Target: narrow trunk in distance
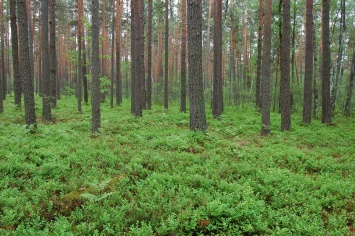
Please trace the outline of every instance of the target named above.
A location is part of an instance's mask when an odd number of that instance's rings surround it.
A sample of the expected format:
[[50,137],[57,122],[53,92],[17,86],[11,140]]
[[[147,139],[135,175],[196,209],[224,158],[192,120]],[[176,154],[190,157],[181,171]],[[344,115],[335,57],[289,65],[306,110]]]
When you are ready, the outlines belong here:
[[305,62],[305,76],[304,87],[303,120],[304,124],[310,124],[312,116],[312,88],[313,66],[313,0],[307,0],[306,13],[306,39]]
[[265,136],[271,134],[270,119],[270,111],[271,95],[270,91],[271,71],[271,36],[271,32],[272,10],[272,0],[265,0],[265,6],[264,4],[265,9],[264,28],[263,60],[263,64],[262,69],[263,67],[262,82],[262,120],[261,135]]
[[182,21],[181,32],[182,30],[181,37],[181,95],[180,108],[180,112],[186,112],[186,64],[186,16],[186,0],[182,0]]

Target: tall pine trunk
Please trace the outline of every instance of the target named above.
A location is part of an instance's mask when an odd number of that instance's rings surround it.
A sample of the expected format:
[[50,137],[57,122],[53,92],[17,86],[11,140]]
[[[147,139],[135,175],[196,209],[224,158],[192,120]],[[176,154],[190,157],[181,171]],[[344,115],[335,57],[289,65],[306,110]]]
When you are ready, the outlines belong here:
[[116,105],[121,105],[122,101],[122,83],[121,64],[121,34],[122,14],[122,0],[116,0]]
[[282,73],[281,77],[281,131],[287,131],[291,129],[291,104],[290,81],[290,32],[291,34],[290,25],[290,0],[283,0],[283,13],[282,36],[282,50],[281,59],[282,63],[281,72]]
[[18,44],[18,32],[16,18],[16,1],[10,1],[10,18],[11,22],[12,48],[13,71],[14,81],[14,102],[16,106],[21,106],[22,89],[22,85],[21,80],[19,68],[19,58],[18,51],[19,53]]
[[205,66],[204,71],[205,69],[204,76],[204,88],[207,88],[209,83],[209,70],[210,52],[210,22],[212,11],[211,12],[212,4],[213,0],[209,0],[208,10],[207,27],[206,45],[205,51],[206,49],[205,56]]
[[347,95],[345,105],[345,113],[344,111],[345,116],[350,116],[351,107],[351,103],[352,95],[354,87],[355,73],[355,52],[354,50],[351,66],[351,71],[349,79],[349,83],[347,89]]
[[262,62],[262,33],[263,25],[262,27],[263,21],[263,0],[259,0],[259,8],[258,35],[258,42],[257,49],[258,47],[257,61],[257,65],[256,84],[256,105],[257,109],[261,110],[261,90]]
[[306,39],[305,62],[305,75],[304,88],[303,111],[303,122],[307,124],[311,124],[312,114],[312,88],[313,66],[313,0],[307,0],[306,13]]
[[264,6],[265,10],[264,27],[264,40],[263,49],[264,47],[263,56],[263,64],[262,69],[263,67],[262,84],[262,118],[261,135],[268,135],[271,133],[270,120],[270,115],[271,93],[270,89],[271,73],[271,32],[272,10],[272,0],[265,0],[265,4]]
[[56,4],[55,0],[50,0],[50,22],[49,20],[50,28],[50,87],[51,107],[55,107],[57,102],[56,95],[56,85],[57,65],[56,44],[56,16],[55,12]]
[[78,14],[78,38],[77,36],[78,42],[78,55],[77,74],[78,72],[77,81],[77,100],[78,106],[77,104],[77,109],[79,113],[82,113],[82,80],[83,76],[82,65],[82,50],[83,22],[83,0],[77,0]]
[[169,73],[168,68],[169,48],[169,21],[168,16],[169,16],[168,12],[169,10],[168,6],[169,4],[169,0],[165,0],[165,72],[164,91],[164,108],[167,109],[168,109],[168,88],[169,90],[168,81],[169,83],[168,77]]
[[214,48],[213,46],[214,51],[213,76],[213,89],[212,93],[213,97],[212,106],[212,113],[214,117],[220,117],[223,111],[223,95],[222,72],[222,0],[216,0],[214,6],[214,35],[213,40]]
[[147,89],[147,109],[151,109],[152,107],[152,4],[152,0],[148,0],[148,52],[147,56],[148,62],[148,66]]
[[92,133],[98,133],[100,125],[100,103],[101,99],[100,88],[100,82],[99,78],[100,70],[100,60],[99,55],[100,57],[99,46],[100,45],[99,38],[99,31],[100,33],[99,24],[99,0],[92,0],[91,13],[92,11],[92,69]]
[[196,130],[205,131],[207,128],[206,116],[204,99],[203,88],[202,63],[202,2],[198,0],[187,0],[187,5],[188,45],[188,60],[189,68],[188,66],[189,84],[190,118],[190,130]]
[[186,95],[187,97],[186,88],[186,29],[186,16],[186,0],[182,0],[182,21],[181,32],[182,30],[181,37],[181,95],[180,108],[180,112],[186,112]]
[[336,73],[335,77],[333,76],[334,79],[333,84],[331,91],[331,115],[333,118],[335,111],[335,104],[337,99],[339,87],[340,82],[341,82],[343,62],[344,41],[344,36],[346,27],[345,14],[345,0],[341,0],[340,2],[341,12],[340,26],[339,35],[339,41],[338,56],[337,60]]
[[17,0],[18,14],[19,37],[20,41],[19,44],[21,61],[20,66],[20,70],[21,76],[23,83],[24,99],[25,109],[25,117],[27,128],[37,128],[35,109],[34,94],[33,78],[31,72],[30,57],[29,53],[28,36],[28,27],[26,13],[26,0]]
[[42,120],[45,121],[51,121],[52,117],[51,116],[51,108],[50,101],[51,103],[50,82],[50,73],[49,50],[49,44],[48,40],[49,30],[48,24],[49,8],[48,0],[45,0],[41,1],[41,9],[42,17],[41,21],[42,33],[42,69],[43,89],[42,104]]
[[322,0],[322,43],[323,47],[322,60],[322,123],[330,124],[332,121],[331,117],[330,98],[330,43],[329,22],[330,4],[330,0]]

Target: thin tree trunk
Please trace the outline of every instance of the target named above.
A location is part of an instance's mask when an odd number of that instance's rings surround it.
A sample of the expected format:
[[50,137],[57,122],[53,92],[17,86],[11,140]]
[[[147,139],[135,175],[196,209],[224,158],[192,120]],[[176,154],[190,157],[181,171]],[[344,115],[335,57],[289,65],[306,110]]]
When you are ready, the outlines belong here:
[[100,70],[100,61],[99,54],[100,56],[99,47],[99,31],[100,33],[99,24],[99,0],[92,0],[91,13],[92,11],[92,69],[92,133],[98,133],[100,125],[100,103],[101,99],[100,90],[100,82],[99,78]]
[[311,123],[312,115],[312,88],[313,66],[313,38],[313,0],[307,0],[306,13],[306,39],[305,62],[305,78],[304,87],[303,120],[304,123],[309,124]]
[[186,88],[186,29],[186,4],[186,0],[182,0],[182,26],[181,31],[182,29],[181,40],[181,97],[180,108],[180,112],[186,112],[186,95],[187,97]]
[[48,23],[49,7],[48,0],[45,0],[41,1],[41,7],[42,17],[41,21],[42,35],[42,44],[43,48],[42,53],[42,73],[43,85],[42,108],[42,120],[50,122],[52,120],[51,113],[51,108],[50,101],[51,103],[50,82],[50,74],[49,51],[49,45],[48,38],[49,30]]
[[335,104],[337,99],[339,87],[339,83],[341,82],[342,72],[343,55],[344,47],[344,35],[346,27],[345,14],[345,0],[340,0],[341,10],[340,30],[339,35],[339,45],[337,63],[336,73],[335,80],[333,83],[335,85],[332,87],[331,94],[331,116],[334,116],[335,110]]
[[[112,3],[113,10],[112,17],[112,22],[111,47],[111,75],[110,94],[110,107],[113,108],[114,92],[114,77],[115,75],[114,70],[115,60],[114,56],[115,46],[115,19],[116,21],[115,14],[115,5],[114,1],[116,0],[113,0]],[[117,98],[117,95],[116,96]]]
[[[85,53],[82,53],[82,76],[83,88],[84,102],[87,103],[88,103],[89,96],[88,93],[88,83],[86,75],[87,71],[86,58],[87,54],[86,50],[85,35],[85,28],[82,24],[82,35],[84,38],[82,41],[82,51]],[[82,11],[83,12],[84,12],[83,8]]]
[[140,65],[140,88],[141,94],[140,103],[141,109],[146,109],[146,95],[145,76],[144,49],[145,46],[144,41],[144,0],[141,0],[137,3],[139,3],[138,7],[139,7],[139,49]]
[[349,83],[347,89],[347,95],[345,105],[345,110],[344,114],[349,117],[351,112],[351,105],[352,95],[354,87],[355,73],[355,52],[354,50],[351,66],[351,71],[349,79]]
[[148,0],[148,68],[147,87],[147,109],[151,109],[152,107],[152,4],[152,0]]
[[206,45],[206,49],[205,64],[205,69],[204,84],[204,88],[207,88],[209,83],[209,69],[210,51],[210,21],[212,12],[211,9],[213,0],[209,0],[208,10],[207,27]]
[[141,78],[141,63],[142,63],[140,55],[140,11],[141,9],[138,3],[138,8],[135,4],[135,1],[131,0],[131,21],[132,19],[131,28],[131,34],[132,34],[131,38],[132,40],[131,45],[131,49],[132,65],[131,69],[132,77],[131,82],[132,80],[131,93],[131,112],[136,116],[142,116],[142,108],[141,97],[142,93]]
[[30,25],[32,25],[31,16],[31,5],[30,0],[27,0],[26,4],[28,25],[29,39],[29,44],[30,56],[30,60],[31,70],[32,78],[34,78],[34,51],[33,47],[34,35],[34,30],[31,29],[34,28]]
[[22,85],[21,80],[19,68],[19,58],[18,51],[19,53],[18,42],[18,32],[16,18],[16,1],[10,1],[10,11],[11,17],[10,15],[11,25],[12,45],[12,54],[13,66],[14,86],[14,102],[16,106],[21,106],[22,89]]
[[[37,67],[38,75],[38,85],[39,95],[42,96],[43,96],[43,88],[42,71],[42,56],[41,58],[42,52],[42,27],[39,26],[38,41],[38,69]],[[41,22],[42,15],[40,10],[39,13],[39,19]]]
[[263,0],[259,0],[259,21],[258,26],[259,24],[258,31],[258,42],[257,49],[258,47],[257,62],[257,66],[256,85],[256,106],[259,111],[261,108],[261,87],[262,63],[262,33],[263,25],[262,27],[263,21]]
[[121,34],[122,14],[122,7],[121,0],[116,0],[116,50],[116,105],[121,105],[122,101],[122,83],[121,64]]
[[56,44],[56,16],[55,12],[56,4],[55,0],[50,0],[50,22],[49,20],[50,28],[50,88],[51,106],[54,107],[56,106],[56,83],[57,65]]
[[165,73],[164,92],[164,108],[167,109],[168,109],[168,87],[169,89],[168,82],[169,82],[168,77],[168,69],[169,47],[169,41],[168,43],[169,37],[169,24],[168,13],[169,9],[168,6],[169,0],[165,0]]
[[83,74],[82,67],[82,46],[83,18],[83,0],[77,0],[78,14],[78,55],[77,74],[78,72],[77,81],[77,100],[78,106],[77,104],[77,109],[79,113],[82,113],[82,76],[83,78],[82,72]]
[[213,40],[214,48],[213,46],[214,52],[213,75],[213,94],[212,113],[214,117],[220,117],[223,111],[223,95],[222,72],[222,0],[216,0],[214,3],[214,35]]
[[264,40],[263,49],[264,47],[263,56],[263,73],[262,78],[263,76],[262,83],[262,118],[261,135],[265,136],[271,134],[270,119],[270,108],[271,98],[270,93],[271,67],[271,59],[270,55],[271,51],[271,32],[272,10],[272,0],[265,0],[265,4],[264,33]]
[[1,1],[0,6],[0,26],[1,46],[1,79],[0,77],[1,83],[1,92],[0,101],[1,99],[0,106],[1,107],[0,110],[2,113],[3,109],[3,100],[5,100],[6,96],[6,85],[7,85],[5,65],[5,42],[4,20],[3,1]]
[[313,103],[313,117],[316,119],[318,119],[318,112],[319,108],[318,107],[319,98],[318,85],[318,81],[317,83],[319,70],[317,67],[318,61],[318,59],[316,51],[316,34],[315,25],[313,21],[313,56],[314,54],[313,63],[314,67],[313,74],[313,94],[314,98]]
[[329,20],[330,4],[330,0],[322,0],[322,42],[323,46],[322,63],[322,123],[330,124],[332,121],[331,117],[330,102],[330,49],[329,26]]

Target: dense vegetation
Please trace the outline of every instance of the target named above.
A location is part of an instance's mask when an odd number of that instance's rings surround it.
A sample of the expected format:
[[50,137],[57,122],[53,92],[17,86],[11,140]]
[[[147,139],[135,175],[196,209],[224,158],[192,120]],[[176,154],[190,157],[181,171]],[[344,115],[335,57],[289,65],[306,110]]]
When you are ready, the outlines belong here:
[[[280,115],[272,112],[271,117],[273,134],[267,137],[260,137],[260,116],[252,106],[226,107],[225,112],[219,120],[208,115],[208,131],[204,133],[189,131],[189,114],[178,113],[178,106],[173,104],[168,112],[159,106],[145,112],[144,118],[136,118],[130,114],[129,103],[125,100],[122,107],[109,108],[109,103],[102,103],[102,131],[98,136],[90,133],[91,119],[90,105],[83,105],[83,114],[76,113],[76,101],[74,97],[63,97],[53,111],[54,123],[39,123],[37,130],[26,129],[23,112],[7,99],[4,104],[7,112],[0,115],[0,235],[7,235],[318,235],[352,235],[355,230],[355,173],[354,148],[355,138],[355,117],[335,116],[334,126],[327,126],[316,120],[309,126],[301,125],[301,113],[293,114],[293,130],[289,132],[279,132]],[[37,97],[37,105],[41,98]]]

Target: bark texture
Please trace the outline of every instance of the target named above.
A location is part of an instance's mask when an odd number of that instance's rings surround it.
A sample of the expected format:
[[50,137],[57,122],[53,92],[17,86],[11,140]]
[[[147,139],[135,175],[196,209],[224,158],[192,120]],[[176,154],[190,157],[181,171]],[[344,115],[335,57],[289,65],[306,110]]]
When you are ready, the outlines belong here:
[[48,21],[49,13],[49,2],[48,0],[44,0],[42,1],[41,2],[41,11],[42,17],[41,21],[42,33],[42,47],[43,47],[41,56],[42,58],[42,76],[43,84],[42,107],[42,120],[45,121],[50,121],[52,120],[51,113],[51,108],[50,101],[51,103],[50,82],[50,72],[49,49],[49,43],[48,39],[49,31]]
[[289,131],[291,128],[291,103],[290,80],[290,35],[291,31],[290,20],[290,0],[283,0],[282,7],[283,5],[283,13],[282,36],[282,50],[281,61],[282,65],[281,70],[281,111],[281,131]]
[[304,123],[309,124],[311,123],[312,115],[312,88],[313,66],[313,0],[307,0],[306,11],[306,39],[305,62],[305,74],[304,89],[303,120]]
[[20,45],[19,43],[20,49],[20,53],[21,59],[20,70],[21,76],[23,83],[24,96],[25,112],[25,117],[27,128],[37,128],[36,117],[35,112],[34,93],[33,78],[31,72],[30,57],[29,53],[28,34],[28,27],[26,13],[26,0],[17,0],[18,14],[19,33]]
[[213,97],[212,104],[212,113],[214,117],[220,117],[223,111],[223,96],[222,73],[222,0],[214,0],[214,31],[213,42],[214,46],[213,48],[214,52],[213,71],[213,89],[212,93]]
[[199,0],[187,0],[187,9],[188,41],[188,60],[189,68],[188,66],[189,84],[190,112],[190,130],[196,130],[205,131],[207,128],[204,99],[203,88],[202,63],[202,2]]
[[181,37],[181,95],[180,108],[180,112],[186,112],[186,99],[187,95],[186,90],[186,29],[186,4],[186,0],[182,0],[182,21],[181,32],[182,30]]
[[56,15],[55,11],[56,7],[56,1],[54,0],[50,0],[50,19],[49,23],[50,27],[50,43],[49,41],[50,47],[50,91],[51,107],[55,107],[57,102],[56,95],[56,86],[57,66],[56,43]]
[[91,13],[92,11],[92,133],[98,133],[100,126],[100,102],[101,98],[100,89],[100,82],[99,77],[100,71],[99,44],[100,46],[99,37],[99,0],[92,0]]
[[16,18],[16,1],[10,1],[10,13],[11,27],[11,31],[12,39],[11,37],[12,45],[12,56],[13,64],[14,84],[14,102],[16,106],[21,106],[22,89],[22,85],[21,80],[19,68],[19,59],[18,50],[19,52],[18,45],[18,32]]
[[330,99],[330,51],[329,18],[330,4],[330,0],[322,0],[322,43],[323,47],[322,62],[322,123],[330,124],[332,122],[331,118]]
[[169,18],[168,20],[169,13],[168,15],[169,7],[169,0],[165,0],[165,72],[164,91],[164,108],[167,109],[168,109],[168,91],[169,87],[168,85],[169,65],[168,61],[169,57]]
[[270,56],[271,52],[271,32],[272,10],[272,0],[265,0],[265,4],[264,33],[264,42],[263,46],[264,50],[263,53],[263,64],[262,69],[263,67],[262,84],[262,120],[261,135],[268,135],[271,133],[270,120],[270,115],[271,93],[270,87],[271,75],[271,60]]

